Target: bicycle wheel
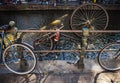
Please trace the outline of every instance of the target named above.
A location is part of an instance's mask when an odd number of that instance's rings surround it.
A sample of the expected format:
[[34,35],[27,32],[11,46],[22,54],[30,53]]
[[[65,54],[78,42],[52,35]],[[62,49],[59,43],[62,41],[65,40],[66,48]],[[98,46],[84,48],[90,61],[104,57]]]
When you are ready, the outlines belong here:
[[[108,24],[109,19],[107,11],[102,7],[100,5],[91,3],[86,3],[88,4],[84,4],[74,10],[74,12],[72,13],[70,21],[71,29],[76,30],[83,30],[81,29],[86,27],[91,30],[102,30],[107,29],[105,28],[109,25]],[[99,35],[96,33],[94,34],[90,34],[91,37]],[[83,34],[75,33],[77,36],[81,37],[82,35]]]
[[98,57],[98,62],[102,68],[103,68],[107,70],[112,71],[119,70],[120,68],[120,42],[113,42],[115,43],[111,43],[107,45],[99,52]]
[[47,34],[44,34],[42,35],[37,39],[34,41],[33,46],[35,49],[35,51],[38,51],[38,54],[38,55],[43,56],[47,55],[49,52],[39,52],[39,51],[44,50],[52,50],[53,46],[53,42],[51,38],[48,37],[51,37]]
[[3,55],[3,61],[6,67],[12,72],[16,74],[21,74],[19,75],[27,74],[33,71],[36,65],[36,58],[32,50],[27,46],[23,44],[14,44],[9,46],[4,50]]

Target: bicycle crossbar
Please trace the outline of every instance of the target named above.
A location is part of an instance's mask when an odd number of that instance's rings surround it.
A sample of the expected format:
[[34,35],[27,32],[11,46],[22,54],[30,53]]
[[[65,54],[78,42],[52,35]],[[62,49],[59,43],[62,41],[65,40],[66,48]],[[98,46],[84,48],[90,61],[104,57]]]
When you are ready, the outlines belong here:
[[[92,32],[92,30],[88,32],[93,33],[97,33],[95,32],[100,33],[120,33],[120,30],[93,30]],[[17,30],[20,32],[39,32],[43,33],[48,32],[58,32],[58,30]],[[59,32],[69,33],[73,32],[78,33],[82,33],[84,31],[80,30],[59,30]]]

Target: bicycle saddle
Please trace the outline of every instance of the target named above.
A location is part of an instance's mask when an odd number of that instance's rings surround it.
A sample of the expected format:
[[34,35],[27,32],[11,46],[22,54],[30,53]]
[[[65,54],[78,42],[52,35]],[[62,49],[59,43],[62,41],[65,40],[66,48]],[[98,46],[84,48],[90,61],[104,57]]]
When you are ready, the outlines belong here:
[[51,25],[55,25],[53,26],[60,24],[61,22],[61,20],[54,20],[51,24]]

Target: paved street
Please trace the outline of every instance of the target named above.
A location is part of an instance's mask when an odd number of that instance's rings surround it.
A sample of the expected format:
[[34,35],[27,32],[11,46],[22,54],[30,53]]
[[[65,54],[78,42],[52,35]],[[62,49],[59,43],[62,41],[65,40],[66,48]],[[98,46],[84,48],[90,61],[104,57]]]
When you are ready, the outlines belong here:
[[65,61],[58,61],[60,60],[54,61],[46,61],[38,62],[37,65],[36,69],[31,74],[23,75],[22,76],[13,74],[7,70],[4,66],[0,66],[2,67],[0,68],[2,72],[1,71],[0,81],[3,81],[3,83],[8,83],[9,80],[9,83],[111,83],[115,82],[120,83],[120,72],[118,71],[114,72],[110,72],[102,70],[102,68],[98,65],[96,61],[91,60],[87,59],[85,59],[84,62],[84,69],[82,70],[83,69],[78,69],[76,65],[72,64],[65,63],[67,62]]

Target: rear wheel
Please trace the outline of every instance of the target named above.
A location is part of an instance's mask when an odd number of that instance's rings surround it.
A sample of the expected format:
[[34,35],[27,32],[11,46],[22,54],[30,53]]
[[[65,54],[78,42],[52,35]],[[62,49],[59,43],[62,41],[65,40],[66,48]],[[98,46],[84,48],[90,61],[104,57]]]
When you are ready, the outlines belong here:
[[3,55],[3,61],[6,67],[12,72],[16,74],[22,74],[20,75],[27,74],[33,71],[36,65],[36,58],[32,50],[27,46],[23,44],[14,44],[9,46],[4,50]]

